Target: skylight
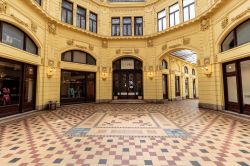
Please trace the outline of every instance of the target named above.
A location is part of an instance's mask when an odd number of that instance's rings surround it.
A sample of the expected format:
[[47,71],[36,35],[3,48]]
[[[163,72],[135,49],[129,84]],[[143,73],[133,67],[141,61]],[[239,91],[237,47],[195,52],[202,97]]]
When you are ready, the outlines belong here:
[[177,51],[176,51],[169,53],[173,56],[180,58],[189,62],[193,64],[196,64],[197,62],[197,54],[191,50],[179,50]]

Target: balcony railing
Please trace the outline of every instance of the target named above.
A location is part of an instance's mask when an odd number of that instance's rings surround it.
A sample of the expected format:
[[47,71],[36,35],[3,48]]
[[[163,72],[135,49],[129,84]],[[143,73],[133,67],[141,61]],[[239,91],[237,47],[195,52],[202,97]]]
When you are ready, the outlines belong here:
[[110,2],[145,2],[145,0],[107,0]]

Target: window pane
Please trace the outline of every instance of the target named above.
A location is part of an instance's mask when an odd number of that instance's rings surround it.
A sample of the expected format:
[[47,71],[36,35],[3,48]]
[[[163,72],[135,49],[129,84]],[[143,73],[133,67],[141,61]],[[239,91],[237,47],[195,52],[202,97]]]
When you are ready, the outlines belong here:
[[169,11],[170,9],[170,13],[172,13],[179,10],[179,4],[177,4],[179,3],[175,4],[171,6],[170,5]]
[[62,61],[66,61],[71,62],[72,60],[72,58],[71,53],[73,52],[69,51],[65,53],[63,53],[62,57]]
[[26,37],[26,51],[30,52],[31,53],[36,54],[37,52],[37,48],[35,44],[30,38]]
[[69,2],[65,0],[63,0],[62,5],[63,7],[67,9],[72,10],[73,6],[72,3]]
[[195,16],[195,5],[194,4],[190,6],[190,19],[193,19]]
[[250,79],[249,75],[250,71],[250,60],[245,61],[241,62],[241,71],[242,83],[243,97],[243,101],[244,105],[246,104],[250,105]]
[[143,19],[141,18],[136,18],[136,23],[140,24],[141,23],[143,22]]
[[21,49],[23,49],[24,43],[23,44],[24,40],[24,36],[23,32],[12,26],[8,24],[3,23],[2,41],[2,42],[15,47]]
[[231,76],[233,77],[227,77],[228,94],[228,100],[229,102],[233,102],[238,103],[237,91],[237,87],[236,76]]
[[170,27],[175,25],[174,18],[175,20],[174,14],[171,14],[170,17]]
[[166,11],[164,10],[158,13],[158,19],[165,17],[166,17]]
[[158,31],[162,31],[163,27],[162,29],[162,20],[159,20],[158,23]]
[[183,0],[183,6],[186,6],[194,2],[194,0]]
[[96,14],[92,13],[90,13],[90,19],[95,20],[96,22],[97,18]]
[[179,12],[178,10],[175,14],[175,25],[179,24],[180,23],[180,19]]
[[226,72],[228,73],[237,71],[236,70],[236,68],[235,63],[230,64],[226,65]]
[[232,31],[227,37],[222,44],[222,51],[225,51],[234,47],[235,47],[234,40],[235,40],[234,37],[234,32]]
[[120,24],[120,19],[118,18],[112,18],[112,24]]
[[189,11],[188,7],[187,7],[183,9],[184,21],[190,20],[189,19]]
[[236,31],[237,37],[237,44],[240,45],[246,43],[250,41],[250,20],[242,24],[238,27]]
[[77,7],[77,13],[84,16],[86,15],[86,10],[80,7]]
[[79,51],[74,51],[73,56],[73,61],[77,63],[81,63],[86,64],[86,53]]
[[87,56],[88,60],[87,58],[87,64],[93,65],[97,64],[96,63],[95,59],[91,56],[89,55]]
[[166,22],[166,18],[164,18],[163,21],[163,30],[167,29],[166,28],[167,23]]

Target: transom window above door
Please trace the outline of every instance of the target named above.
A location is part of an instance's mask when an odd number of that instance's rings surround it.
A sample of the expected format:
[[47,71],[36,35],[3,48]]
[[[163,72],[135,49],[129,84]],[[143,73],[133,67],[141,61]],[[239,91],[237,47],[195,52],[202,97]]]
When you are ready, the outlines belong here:
[[70,62],[79,63],[83,64],[96,65],[96,61],[94,57],[87,53],[82,51],[75,50],[71,50],[71,51],[64,52],[61,57],[62,62],[63,61]]

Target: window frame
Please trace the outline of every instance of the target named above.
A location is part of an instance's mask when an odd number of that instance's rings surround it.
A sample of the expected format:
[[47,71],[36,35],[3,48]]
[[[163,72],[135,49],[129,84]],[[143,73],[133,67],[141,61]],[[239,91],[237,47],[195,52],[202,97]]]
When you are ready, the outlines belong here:
[[[123,30],[122,28],[123,32],[123,36],[132,36],[132,21],[132,17],[123,17],[122,20],[122,26]],[[131,22],[129,23],[124,23],[125,18],[126,19],[130,19]],[[127,34],[125,34],[124,28],[128,29],[127,30]],[[128,34],[129,31],[128,30],[130,29],[131,34]],[[131,27],[131,28],[129,28],[129,24]]]
[[[162,67],[163,69],[168,69],[168,63],[164,58],[162,61]],[[164,68],[164,62],[166,67],[167,68]]]
[[[61,61],[66,62],[81,64],[92,65],[96,65],[96,58],[92,56],[92,55],[87,52],[80,50],[68,50],[70,51],[66,51],[61,54]],[[86,55],[86,63],[76,62],[74,62],[74,52],[78,52],[85,53]],[[63,56],[67,53],[70,52],[70,58],[71,60],[69,61],[63,60]],[[90,64],[89,62],[89,58],[92,58],[94,60],[94,64]]]
[[42,6],[43,0],[34,0],[35,2],[41,6]]
[[[134,18],[134,35],[137,36],[143,36],[143,30],[144,32],[143,27],[143,16],[137,16],[135,17]],[[142,34],[138,34],[136,33],[136,29],[139,24],[139,28],[141,25],[142,30]],[[142,23],[137,23],[136,20],[138,19],[141,18],[142,19]],[[139,31],[138,30],[138,32],[139,32]]]
[[[190,6],[194,5],[194,10],[195,10],[195,0],[194,1],[194,2],[191,3],[187,5],[183,6],[182,11],[183,9],[183,22],[185,22],[191,20],[190,15]],[[184,11],[185,8],[188,8],[188,20],[185,20]],[[182,0],[182,3],[183,5],[183,1],[185,0]],[[197,13],[196,12],[196,11],[193,12]],[[192,19],[193,19],[193,18],[192,17]]]
[[[98,31],[98,15],[94,12],[90,11],[89,18],[89,31],[95,33],[99,32]],[[95,15],[96,19],[97,20],[95,20],[91,18],[91,14],[94,15]],[[94,21],[96,24],[96,28],[94,32],[93,25]],[[92,25],[92,30],[91,28]]]
[[[178,25],[180,22],[180,10],[179,3],[177,2],[175,3],[170,6],[169,7],[169,27],[174,27],[172,26]],[[175,12],[170,12],[170,8],[176,5],[177,3],[178,7],[178,10],[174,11]],[[179,17],[178,15],[179,19],[179,23],[177,24],[176,21],[175,17],[178,11],[179,13]],[[174,15],[174,25],[171,26],[171,15]]]
[[[111,36],[120,36],[121,34],[121,28],[120,30],[121,21],[120,17],[111,17]],[[119,33],[116,34],[118,35],[114,35],[113,32],[113,26],[115,26],[115,32],[116,30],[117,25],[119,28]],[[119,24],[113,24],[113,19],[119,19]]]
[[[248,42],[245,42],[241,44],[238,44],[238,41],[237,30],[240,26],[249,21],[249,25],[250,24],[250,20],[249,18],[239,24],[230,31],[222,41],[220,45],[220,52],[224,52],[240,46],[250,42],[250,38]],[[223,44],[228,37],[231,33],[233,33],[234,41],[234,47],[230,48],[226,50],[223,50]]]
[[187,66],[184,66],[184,72],[185,74],[189,74],[189,71]]
[[[163,26],[164,20],[164,19],[168,19],[166,17],[167,11],[166,13],[166,9],[164,9],[160,11],[157,13],[157,32],[159,32],[163,31],[167,28],[167,24],[166,27],[164,30],[164,24]],[[159,14],[163,12],[164,10],[165,12],[165,16],[160,18],[159,19]],[[159,30],[159,23],[161,20],[162,24],[161,30]],[[166,21],[167,23],[167,20]]]
[[[0,21],[0,43],[2,43],[17,49],[22,50],[29,53],[36,55],[38,55],[38,47],[36,43],[32,38],[21,29],[17,27],[16,26],[9,23],[8,22]],[[13,27],[18,30],[22,33],[24,37],[23,40],[22,49],[3,42],[3,24],[6,24]],[[26,45],[27,39],[28,38],[34,45],[36,50],[35,53],[34,53],[27,51]]]
[[[68,24],[73,25],[73,16],[74,14],[73,12],[74,8],[73,10],[74,6],[73,2],[66,0],[62,0],[61,11],[61,21]],[[66,2],[71,4],[72,6],[71,10],[67,8],[66,9],[63,5],[63,2]],[[63,10],[67,11],[66,12],[66,22],[64,22],[62,18],[63,18]],[[69,22],[71,23],[67,22],[69,17],[68,14],[68,12],[71,12],[71,22]]]
[[[86,31],[86,21],[87,12],[86,8],[82,7],[78,5],[77,4],[76,18],[77,16],[76,21],[76,26],[79,28],[85,29]],[[78,13],[78,9],[81,9],[85,11],[85,15],[84,15],[80,13]],[[85,26],[83,27],[81,27],[82,20],[81,22],[81,19],[84,18],[85,24],[84,23]],[[80,17],[80,22],[78,27],[78,25],[78,17]]]

